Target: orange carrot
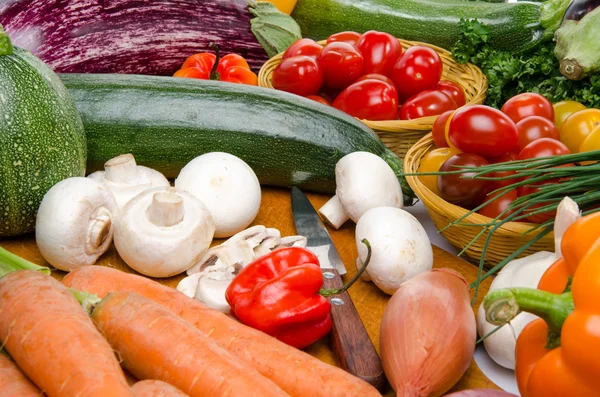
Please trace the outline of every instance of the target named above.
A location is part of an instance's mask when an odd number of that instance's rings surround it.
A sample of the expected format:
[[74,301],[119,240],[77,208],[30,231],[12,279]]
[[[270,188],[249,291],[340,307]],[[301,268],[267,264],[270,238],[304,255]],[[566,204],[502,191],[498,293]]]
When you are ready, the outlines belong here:
[[157,380],[144,380],[136,383],[131,387],[135,397],[189,397],[189,396],[170,384]]
[[231,353],[256,368],[261,374],[270,379],[292,396],[305,397],[360,397],[381,396],[376,389],[364,381],[338,368],[323,362],[302,351],[285,344],[259,331],[241,324],[222,313],[209,308],[198,301],[190,298],[174,289],[143,277],[102,266],[86,266],[74,270],[65,277],[63,281],[67,286],[103,296],[112,291],[130,291],[135,292],[159,304],[182,318],[213,339]]
[[67,288],[51,277],[35,271],[23,270],[8,274],[0,279],[0,338],[4,343],[4,347],[24,373],[43,391],[50,397],[132,397],[132,393],[112,349],[95,328],[93,323]]
[[0,395],[3,397],[40,397],[43,395],[36,386],[32,384],[13,361],[5,355],[0,353]]
[[231,397],[235,396],[276,397],[289,396],[270,380],[262,376],[253,368],[227,352],[193,326],[161,306],[135,293],[122,291],[107,294],[93,309],[91,317],[95,325],[123,360],[122,365],[138,379],[156,379],[169,383],[193,397]]

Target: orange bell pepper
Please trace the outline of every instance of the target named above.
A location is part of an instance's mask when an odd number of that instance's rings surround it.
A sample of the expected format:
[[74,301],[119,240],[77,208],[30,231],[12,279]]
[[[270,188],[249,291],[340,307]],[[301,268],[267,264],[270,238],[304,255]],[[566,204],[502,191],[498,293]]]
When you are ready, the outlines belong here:
[[540,317],[526,326],[518,338],[516,348],[516,376],[521,397],[600,397],[600,213],[594,213],[580,219],[567,229],[561,243],[563,258],[554,263],[543,276],[537,289],[514,288],[492,291],[484,300],[487,320],[498,325],[509,321],[522,311],[530,312]]

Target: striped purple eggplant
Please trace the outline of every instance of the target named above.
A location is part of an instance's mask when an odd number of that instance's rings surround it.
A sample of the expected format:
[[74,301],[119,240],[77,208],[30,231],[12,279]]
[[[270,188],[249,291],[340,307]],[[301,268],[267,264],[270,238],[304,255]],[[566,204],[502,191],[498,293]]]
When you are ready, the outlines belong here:
[[179,68],[187,56],[207,50],[211,41],[219,46],[222,54],[234,52],[244,57],[256,72],[269,57],[252,32],[247,0],[0,0],[0,22],[15,44],[34,53],[57,72],[68,73],[111,73],[171,75]]

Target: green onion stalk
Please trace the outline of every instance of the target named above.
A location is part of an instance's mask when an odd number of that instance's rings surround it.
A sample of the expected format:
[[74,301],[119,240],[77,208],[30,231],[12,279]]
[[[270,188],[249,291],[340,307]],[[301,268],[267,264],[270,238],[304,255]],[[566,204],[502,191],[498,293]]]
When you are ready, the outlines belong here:
[[[519,179],[519,181],[495,190],[488,194],[495,196],[478,206],[440,230],[440,232],[454,225],[474,227],[481,227],[479,233],[460,251],[459,256],[463,255],[471,246],[486,234],[478,269],[477,279],[469,286],[475,289],[474,301],[477,296],[481,282],[497,272],[512,260],[524,252],[543,237],[552,231],[554,226],[554,218],[524,231],[523,235],[537,233],[512,254],[484,273],[483,271],[486,255],[493,233],[508,222],[523,220],[534,215],[556,210],[561,201],[567,196],[574,200],[582,210],[583,216],[600,210],[600,150],[588,152],[505,162],[476,167],[470,166],[455,166],[456,171],[404,174],[417,176],[424,175],[444,175],[469,173],[469,178],[493,181]],[[463,222],[467,217],[517,188],[522,186],[527,187],[535,187],[537,191],[518,198],[508,206],[509,207],[488,223],[478,224]],[[515,172],[515,174],[502,177],[490,176],[493,172]]]
[[39,271],[45,274],[49,275],[51,271],[48,267],[39,266],[17,255],[10,252],[4,248],[0,247],[0,277],[12,272],[20,270],[26,270]]

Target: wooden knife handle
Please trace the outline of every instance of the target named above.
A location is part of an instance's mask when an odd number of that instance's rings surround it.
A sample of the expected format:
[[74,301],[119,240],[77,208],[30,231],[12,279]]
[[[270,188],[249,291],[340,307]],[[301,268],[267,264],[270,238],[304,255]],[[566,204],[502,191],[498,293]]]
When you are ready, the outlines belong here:
[[[381,361],[348,293],[344,293],[327,297],[331,303],[331,312],[333,323],[331,334],[334,349],[340,360],[343,368],[348,372],[366,381],[381,391],[386,384],[386,380]],[[344,284],[336,269],[322,269],[324,280],[324,288],[329,289],[341,288]]]

